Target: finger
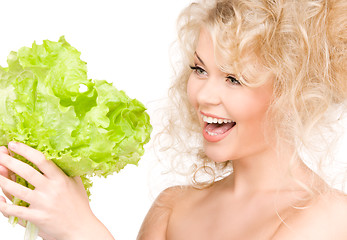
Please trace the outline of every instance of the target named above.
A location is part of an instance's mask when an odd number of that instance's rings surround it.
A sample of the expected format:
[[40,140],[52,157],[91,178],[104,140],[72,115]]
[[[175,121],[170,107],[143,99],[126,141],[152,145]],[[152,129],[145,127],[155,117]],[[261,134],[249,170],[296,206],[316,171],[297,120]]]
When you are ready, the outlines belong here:
[[[24,227],[26,226],[26,221],[20,218],[18,220],[18,224]],[[0,202],[6,203],[6,199],[4,197],[0,196]],[[5,214],[7,213],[2,213],[4,217],[8,218],[11,216],[7,214]]]
[[14,173],[4,166],[0,165],[0,175],[1,175],[14,181],[15,181],[16,178]]
[[13,197],[11,194],[3,190],[3,192],[7,198],[8,199],[11,201],[12,201]]
[[[1,165],[0,166],[0,175],[1,175],[9,179],[12,179],[14,181],[11,177],[9,172],[10,172],[7,168]],[[9,192],[4,191],[3,192],[8,199],[10,200],[14,197],[8,193]]]
[[36,165],[47,177],[52,178],[56,178],[62,175],[63,173],[52,161],[48,161],[44,155],[43,153],[22,143],[14,142],[10,142],[8,146],[9,146],[9,150],[10,150],[22,156],[28,160]]
[[10,180],[2,176],[0,176],[0,187],[5,191],[18,198],[26,202],[30,203],[32,199],[33,194],[33,190],[30,189],[17,183]]
[[0,164],[4,166],[12,171],[17,173],[20,176],[36,187],[43,183],[45,179],[45,177],[39,172],[34,168],[27,164],[8,155],[1,153],[0,154]]
[[10,178],[9,171],[5,166],[0,165],[0,175],[4,176],[5,177]]
[[[13,172],[9,171],[5,166],[0,165],[0,174],[13,180],[15,180],[15,176],[14,176]],[[2,146],[0,148],[0,153],[1,153],[5,154],[10,155],[6,147]]]
[[2,189],[2,191],[9,200],[12,200],[13,198],[13,196],[9,193],[6,191]]
[[[0,202],[5,203],[6,203],[6,199],[2,196],[0,196]],[[8,218],[10,216],[8,215],[3,213],[4,216]]]
[[[1,175],[5,177],[10,178],[10,174],[8,169],[5,167],[1,165],[0,166],[0,175]],[[0,153],[9,154],[7,148],[3,146],[1,146],[0,149]]]
[[1,175],[13,181],[16,181],[16,176],[13,172],[9,170],[5,167],[0,165],[0,175]]
[[9,154],[8,150],[5,146],[1,146],[0,148],[0,152],[7,154]]
[[2,201],[0,201],[0,212],[5,216],[12,216],[20,218],[29,220],[28,218],[30,211],[30,209],[26,207],[19,206],[6,203]]

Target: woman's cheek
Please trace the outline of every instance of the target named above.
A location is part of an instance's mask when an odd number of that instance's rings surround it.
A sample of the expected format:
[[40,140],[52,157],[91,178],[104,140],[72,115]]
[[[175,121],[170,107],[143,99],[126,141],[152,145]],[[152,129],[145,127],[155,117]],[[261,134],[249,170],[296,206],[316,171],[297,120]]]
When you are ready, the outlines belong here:
[[234,121],[239,122],[237,121],[242,121],[257,120],[262,119],[266,112],[268,107],[266,103],[261,100],[263,99],[255,98],[251,97],[245,93],[239,92],[234,91],[233,94],[228,94],[228,99],[224,105],[227,109],[227,110],[231,115],[231,116],[235,118]]

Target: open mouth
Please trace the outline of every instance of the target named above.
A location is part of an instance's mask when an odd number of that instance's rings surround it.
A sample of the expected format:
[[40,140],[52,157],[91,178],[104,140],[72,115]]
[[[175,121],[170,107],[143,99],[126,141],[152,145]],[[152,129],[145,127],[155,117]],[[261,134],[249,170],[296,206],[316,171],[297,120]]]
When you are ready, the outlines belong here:
[[205,123],[204,130],[209,136],[216,136],[225,134],[227,132],[236,125],[236,122],[233,121],[229,119],[219,118],[210,117],[203,114],[202,113],[202,118]]

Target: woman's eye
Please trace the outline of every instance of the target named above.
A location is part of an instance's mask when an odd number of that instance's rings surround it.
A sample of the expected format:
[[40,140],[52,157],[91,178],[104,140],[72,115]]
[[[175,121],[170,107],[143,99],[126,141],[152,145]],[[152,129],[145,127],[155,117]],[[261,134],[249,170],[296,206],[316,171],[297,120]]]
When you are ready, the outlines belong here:
[[228,82],[233,85],[241,85],[241,84],[235,77],[231,76],[228,76],[226,77]]
[[200,67],[195,65],[196,66],[190,66],[190,67],[196,74],[200,76],[204,76],[208,74],[207,73],[204,69]]

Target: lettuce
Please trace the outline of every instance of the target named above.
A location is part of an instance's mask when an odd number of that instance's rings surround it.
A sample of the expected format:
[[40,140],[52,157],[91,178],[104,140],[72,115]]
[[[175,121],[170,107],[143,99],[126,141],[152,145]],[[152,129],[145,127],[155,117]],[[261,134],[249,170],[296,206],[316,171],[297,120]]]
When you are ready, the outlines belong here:
[[[8,67],[4,68],[0,66],[0,145],[7,145],[9,141],[16,141],[24,143],[44,153],[47,158],[55,163],[69,176],[81,176],[88,194],[91,183],[90,177],[96,175],[105,177],[124,168],[128,164],[137,164],[144,152],[144,145],[149,141],[152,128],[149,117],[143,104],[137,100],[129,98],[124,92],[116,89],[112,84],[102,80],[88,80],[86,63],[80,59],[80,53],[66,41],[62,36],[58,42],[44,40],[42,45],[38,45],[34,42],[31,48],[27,47],[20,48],[17,52],[11,52],[7,59]],[[32,188],[25,180],[17,176],[17,182]],[[26,206],[25,202],[15,199],[16,204]]]

